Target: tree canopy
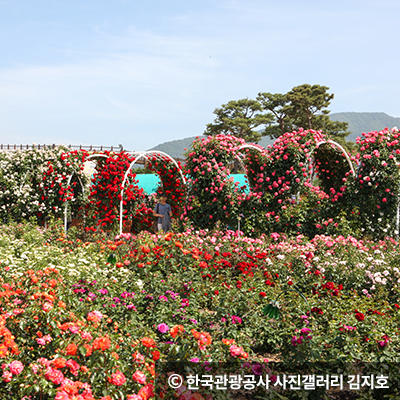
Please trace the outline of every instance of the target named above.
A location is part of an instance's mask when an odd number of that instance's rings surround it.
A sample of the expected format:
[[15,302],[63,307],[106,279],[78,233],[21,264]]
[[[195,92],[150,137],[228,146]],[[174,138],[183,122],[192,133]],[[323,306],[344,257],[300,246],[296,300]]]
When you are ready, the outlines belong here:
[[259,101],[245,98],[235,101],[231,101],[214,110],[216,117],[213,124],[208,124],[204,135],[231,134],[239,138],[243,138],[247,141],[254,142],[258,142],[261,138],[262,134],[255,130],[255,128],[272,123],[273,119],[271,115],[265,113]]
[[[208,124],[204,135],[223,134],[232,134],[249,142],[258,142],[262,136],[270,136],[275,138],[287,132],[301,128],[308,129],[321,130],[344,144],[344,139],[348,134],[348,123],[330,120],[328,108],[335,95],[328,93],[329,88],[325,86],[304,84],[295,87],[285,94],[259,93],[255,100],[247,99],[231,101],[214,110],[216,117],[213,124]],[[261,128],[258,132],[255,128]]]

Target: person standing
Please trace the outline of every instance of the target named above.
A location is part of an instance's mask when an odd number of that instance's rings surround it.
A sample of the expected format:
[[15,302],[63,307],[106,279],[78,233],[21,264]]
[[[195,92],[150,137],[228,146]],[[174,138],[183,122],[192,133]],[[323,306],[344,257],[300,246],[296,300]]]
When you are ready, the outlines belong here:
[[166,232],[171,230],[171,221],[172,213],[171,206],[167,202],[167,197],[165,193],[161,193],[160,200],[156,205],[153,212],[153,216],[158,218],[157,221],[157,232],[162,230]]

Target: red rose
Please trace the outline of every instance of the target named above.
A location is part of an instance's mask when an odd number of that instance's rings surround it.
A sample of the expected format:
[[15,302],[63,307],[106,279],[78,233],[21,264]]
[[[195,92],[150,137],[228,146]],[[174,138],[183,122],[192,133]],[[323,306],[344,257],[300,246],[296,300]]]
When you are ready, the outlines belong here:
[[358,312],[357,312],[355,316],[358,321],[362,321],[366,318],[365,317],[362,313]]

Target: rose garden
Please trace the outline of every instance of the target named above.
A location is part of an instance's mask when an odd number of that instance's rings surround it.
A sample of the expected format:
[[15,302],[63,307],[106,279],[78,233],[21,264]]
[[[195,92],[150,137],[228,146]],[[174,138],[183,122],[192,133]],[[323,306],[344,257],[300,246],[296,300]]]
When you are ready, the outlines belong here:
[[[321,132],[300,130],[282,135],[269,149],[247,144],[241,139],[223,135],[198,138],[187,152],[186,166],[177,165],[169,156],[154,153],[147,156],[150,169],[159,176],[173,211],[173,232],[158,234],[153,232],[155,197],[146,195],[135,178],[134,167],[139,154],[106,152],[100,155],[63,148],[0,153],[0,217],[3,225],[0,234],[0,353],[2,368],[1,399],[115,400],[231,398],[227,392],[199,393],[184,385],[174,392],[161,377],[162,366],[175,364],[177,369],[206,367],[209,375],[216,369],[270,379],[270,390],[256,383],[251,394],[241,390],[237,398],[293,399],[352,398],[376,399],[400,397],[400,376],[396,375],[400,346],[400,244],[399,239],[400,131],[388,129],[369,133],[358,139],[359,152],[349,155]],[[353,394],[345,387],[347,398],[319,384],[314,390],[289,390],[276,383],[283,364],[297,375],[299,368],[317,368],[322,376],[327,365],[335,365],[341,372],[359,367],[363,375],[390,376],[388,386],[373,390],[367,381]],[[247,174],[247,187],[239,187],[230,175],[235,168]],[[96,171],[90,179],[83,171],[87,159],[96,161]]]

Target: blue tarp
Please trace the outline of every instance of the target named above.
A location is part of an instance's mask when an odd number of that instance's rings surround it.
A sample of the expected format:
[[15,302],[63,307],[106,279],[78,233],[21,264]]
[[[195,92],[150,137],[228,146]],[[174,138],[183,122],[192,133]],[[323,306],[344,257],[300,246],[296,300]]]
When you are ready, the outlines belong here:
[[[158,175],[150,174],[137,174],[135,179],[139,181],[138,186],[144,189],[147,194],[155,193],[160,182]],[[246,183],[246,174],[233,174],[230,176],[234,177],[234,181],[239,183],[239,187],[246,185],[246,192],[248,192],[248,186]]]
[[157,190],[158,185],[160,184],[160,180],[158,175],[150,174],[137,174],[135,179],[139,181],[138,185],[141,189],[142,187],[146,193],[149,194],[155,193]]

